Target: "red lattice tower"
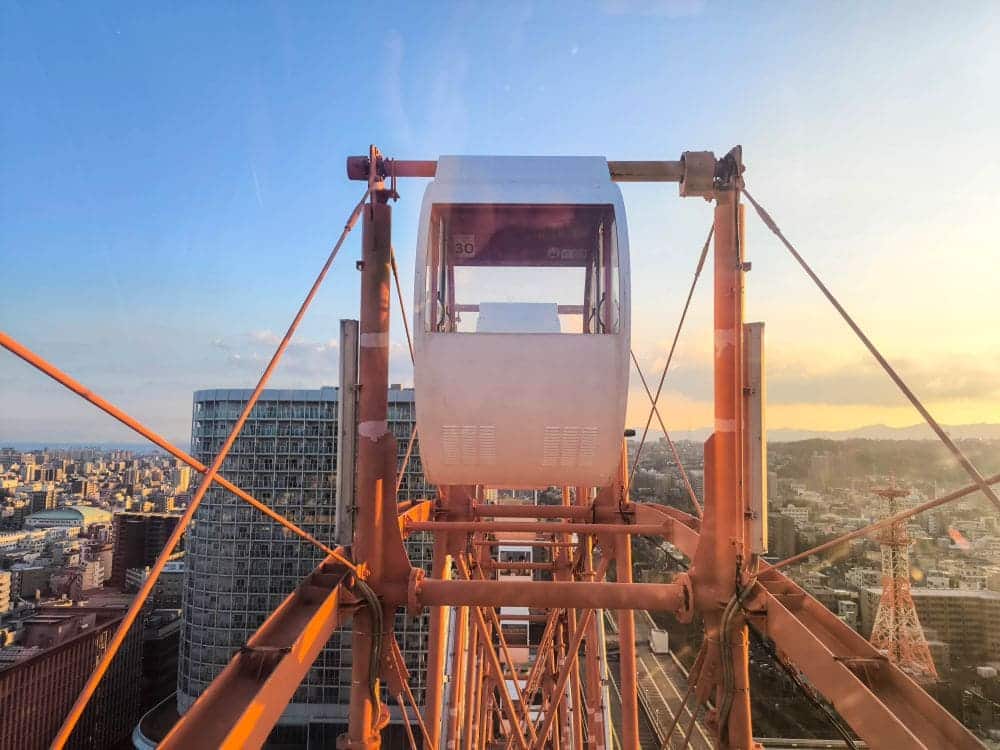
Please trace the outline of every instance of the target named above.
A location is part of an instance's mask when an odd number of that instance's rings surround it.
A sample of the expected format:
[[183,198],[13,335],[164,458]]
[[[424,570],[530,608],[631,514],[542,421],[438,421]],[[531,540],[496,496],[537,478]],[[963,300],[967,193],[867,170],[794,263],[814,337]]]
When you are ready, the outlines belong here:
[[[871,643],[877,648],[886,652],[889,659],[917,681],[924,683],[935,682],[938,677],[928,644],[917,614],[910,587],[909,547],[912,543],[907,533],[905,521],[899,521],[882,530],[877,537],[881,545],[882,567],[882,594],[871,635]],[[898,499],[907,496],[907,491],[893,487],[876,490],[875,494],[883,500],[886,507],[886,516],[894,516],[898,511]]]

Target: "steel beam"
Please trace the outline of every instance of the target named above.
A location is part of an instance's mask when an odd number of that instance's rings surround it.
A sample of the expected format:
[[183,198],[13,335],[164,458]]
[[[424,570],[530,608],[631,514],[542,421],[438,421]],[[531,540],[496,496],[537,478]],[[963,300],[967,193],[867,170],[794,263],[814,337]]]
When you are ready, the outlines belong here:
[[[611,179],[618,182],[682,182],[685,175],[685,163],[681,160],[676,161],[609,161],[608,166]],[[379,157],[377,163],[378,171],[382,177],[432,178],[436,175],[437,160],[403,160],[383,158]],[[355,156],[347,158],[347,177],[352,180],[368,180],[371,161],[369,157],[361,156]]]
[[758,578],[758,587],[746,605],[748,610],[767,613],[751,618],[751,624],[775,643],[781,656],[800,672],[824,695],[858,735],[873,747],[982,749],[982,743],[952,715],[857,633],[792,581],[777,571],[765,570]]
[[543,533],[614,534],[628,534],[644,536],[664,536],[667,532],[667,522],[660,524],[592,523],[542,522],[526,522],[453,521],[428,521],[426,522],[407,522],[404,528],[404,532],[425,531],[438,533],[445,532],[456,532],[466,534],[477,533],[524,532]]
[[593,582],[531,581],[478,581],[442,580],[423,578],[417,582],[410,596],[421,606],[461,605],[472,606],[525,606],[541,609],[564,608],[591,608],[628,610],[647,609],[654,611],[676,611],[684,605],[685,589],[678,584]]
[[593,508],[586,506],[560,506],[477,504],[472,507],[473,514],[478,518],[529,518],[592,519],[593,515]]
[[158,746],[164,750],[200,750],[258,748],[262,746],[290,700],[339,623],[338,603],[346,570],[329,559],[316,568],[261,626],[178,722]]

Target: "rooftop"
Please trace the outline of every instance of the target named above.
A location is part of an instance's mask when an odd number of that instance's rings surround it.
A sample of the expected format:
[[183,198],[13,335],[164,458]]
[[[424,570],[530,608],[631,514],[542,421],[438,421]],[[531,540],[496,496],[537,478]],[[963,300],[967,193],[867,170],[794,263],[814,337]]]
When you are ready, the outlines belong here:
[[[339,387],[324,386],[316,389],[264,389],[258,402],[277,401],[336,402],[338,399]],[[194,392],[194,402],[229,401],[245,401],[249,399],[253,389],[241,389],[222,388],[198,390]],[[390,403],[403,402],[412,402],[414,398],[414,388],[404,388],[398,384],[392,384],[388,390],[388,399]]]
[[84,525],[100,523],[110,523],[113,515],[108,511],[93,506],[77,505],[44,510],[30,515],[26,518],[26,522],[31,521],[37,523],[53,522],[55,524],[61,524],[67,522],[78,522]]

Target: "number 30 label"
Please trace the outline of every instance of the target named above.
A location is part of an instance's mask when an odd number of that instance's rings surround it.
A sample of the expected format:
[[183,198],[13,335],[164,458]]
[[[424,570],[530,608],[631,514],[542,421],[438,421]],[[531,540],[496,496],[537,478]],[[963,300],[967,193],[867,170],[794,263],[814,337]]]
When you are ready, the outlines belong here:
[[452,245],[454,254],[458,257],[474,257],[476,253],[475,235],[471,234],[457,234],[452,236]]

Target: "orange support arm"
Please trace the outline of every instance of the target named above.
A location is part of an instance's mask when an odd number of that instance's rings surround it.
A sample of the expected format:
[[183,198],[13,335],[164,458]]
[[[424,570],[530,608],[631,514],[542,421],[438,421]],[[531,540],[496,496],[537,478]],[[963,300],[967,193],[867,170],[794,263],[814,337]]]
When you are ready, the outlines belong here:
[[330,559],[320,564],[261,626],[158,746],[163,750],[209,748],[237,750],[262,746],[290,700],[339,623],[338,604],[347,570]]

